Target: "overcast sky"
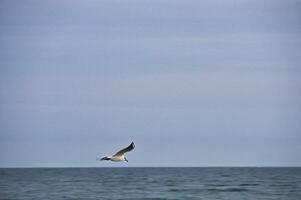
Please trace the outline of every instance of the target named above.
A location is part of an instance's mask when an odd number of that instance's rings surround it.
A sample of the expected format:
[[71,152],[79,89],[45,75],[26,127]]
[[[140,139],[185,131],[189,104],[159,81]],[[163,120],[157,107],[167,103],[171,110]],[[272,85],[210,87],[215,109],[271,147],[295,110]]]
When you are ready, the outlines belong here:
[[[145,1],[141,0],[117,1],[113,0],[49,1],[30,0],[18,1],[0,0],[0,167],[35,167],[126,166],[301,166],[301,160],[301,36],[301,2],[290,0],[245,0],[237,1],[157,0]],[[137,148],[127,156],[130,163],[118,163],[96,162],[95,157],[111,154],[134,141]]]

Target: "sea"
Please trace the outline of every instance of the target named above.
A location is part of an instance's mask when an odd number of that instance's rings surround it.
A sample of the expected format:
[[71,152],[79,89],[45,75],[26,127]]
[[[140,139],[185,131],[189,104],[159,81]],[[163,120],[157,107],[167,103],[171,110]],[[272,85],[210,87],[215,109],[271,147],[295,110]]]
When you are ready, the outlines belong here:
[[72,199],[76,200],[80,199],[95,200],[93,199],[108,200],[184,200],[202,199],[207,200],[221,200],[225,199],[234,200],[257,200],[262,199],[301,200],[301,167],[190,167],[156,167],[152,168],[142,167],[115,168],[0,168],[0,200],[34,200],[47,199],[51,200]]

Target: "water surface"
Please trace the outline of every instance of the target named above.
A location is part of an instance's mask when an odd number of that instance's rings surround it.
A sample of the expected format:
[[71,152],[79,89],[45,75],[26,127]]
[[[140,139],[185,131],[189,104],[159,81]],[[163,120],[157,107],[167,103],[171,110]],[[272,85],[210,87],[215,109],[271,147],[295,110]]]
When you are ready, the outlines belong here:
[[49,199],[53,200],[68,199],[110,199],[114,200],[129,199],[208,199],[229,199],[233,200],[250,199],[290,199],[294,200],[301,199],[301,168],[224,168],[226,167],[219,168],[210,167],[206,168],[29,168],[7,169],[0,169],[0,199]]

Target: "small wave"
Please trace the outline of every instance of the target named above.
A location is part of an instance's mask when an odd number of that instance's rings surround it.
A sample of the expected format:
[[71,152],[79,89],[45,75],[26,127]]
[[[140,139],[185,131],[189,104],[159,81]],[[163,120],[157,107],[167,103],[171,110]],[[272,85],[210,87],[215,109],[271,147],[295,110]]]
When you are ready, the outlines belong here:
[[225,174],[220,174],[221,177],[231,177],[233,175]]
[[126,198],[121,200],[178,200],[176,199],[163,198],[157,197],[146,197],[142,198]]
[[169,189],[168,191],[173,192],[178,192],[191,191],[191,189],[183,189],[171,188],[173,189]]
[[271,187],[292,187],[292,184],[270,184]]
[[256,186],[260,184],[252,183],[244,183],[246,184],[241,184],[238,186]]
[[182,190],[178,189],[169,189],[169,191],[174,192],[178,192]]
[[228,186],[230,185],[220,184],[205,184],[205,186],[214,187],[223,187]]
[[208,191],[223,192],[240,192],[249,191],[248,189],[244,188],[210,188],[206,190]]

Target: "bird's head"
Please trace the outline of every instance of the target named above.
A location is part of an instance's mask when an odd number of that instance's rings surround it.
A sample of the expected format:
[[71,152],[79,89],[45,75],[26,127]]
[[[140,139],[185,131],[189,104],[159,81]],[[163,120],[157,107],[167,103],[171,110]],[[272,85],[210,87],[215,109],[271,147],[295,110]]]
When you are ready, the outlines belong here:
[[125,156],[124,159],[127,163],[128,161],[126,157]]

